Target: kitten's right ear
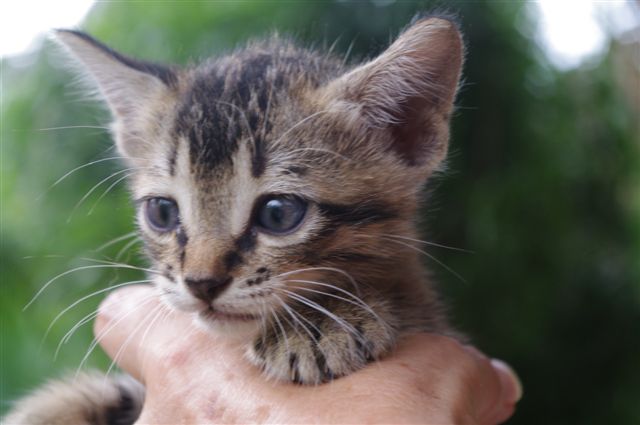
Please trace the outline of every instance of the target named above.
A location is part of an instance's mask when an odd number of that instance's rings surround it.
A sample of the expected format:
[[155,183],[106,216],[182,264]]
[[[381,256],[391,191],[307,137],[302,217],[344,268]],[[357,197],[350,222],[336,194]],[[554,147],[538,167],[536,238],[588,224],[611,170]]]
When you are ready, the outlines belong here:
[[71,30],[55,30],[55,38],[80,64],[84,75],[91,81],[107,104],[115,119],[116,131],[117,135],[116,139],[119,149],[126,155],[133,157],[141,153],[135,141],[128,142],[126,135],[121,132],[134,134],[142,131],[150,114],[165,97],[175,90],[177,83],[176,73],[168,67],[138,60],[127,57],[115,51],[83,32]]
[[437,168],[446,155],[449,135],[449,120],[453,107],[462,67],[464,52],[462,37],[455,23],[447,18],[435,16],[417,20],[408,28],[378,57],[341,76],[323,88],[322,94],[326,109],[336,112],[360,132],[365,131],[384,136],[391,150],[409,166],[419,167],[428,175]]

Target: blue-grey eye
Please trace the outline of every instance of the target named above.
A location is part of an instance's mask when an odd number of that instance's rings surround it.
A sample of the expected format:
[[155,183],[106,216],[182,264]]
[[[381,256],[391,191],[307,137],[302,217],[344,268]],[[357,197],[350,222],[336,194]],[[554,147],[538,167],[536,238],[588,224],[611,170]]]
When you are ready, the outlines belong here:
[[145,214],[147,221],[152,228],[157,231],[162,233],[174,230],[179,225],[179,210],[176,202],[170,199],[158,197],[147,199],[145,206]]
[[298,197],[289,195],[275,195],[265,199],[261,204],[257,213],[257,224],[266,231],[276,234],[287,234],[296,229],[304,217],[307,207],[307,203],[302,199]]

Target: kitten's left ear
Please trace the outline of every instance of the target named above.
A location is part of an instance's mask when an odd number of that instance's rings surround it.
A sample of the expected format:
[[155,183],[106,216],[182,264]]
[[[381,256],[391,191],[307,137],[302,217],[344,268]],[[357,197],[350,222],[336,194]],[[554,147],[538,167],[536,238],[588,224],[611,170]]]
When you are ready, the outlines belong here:
[[55,35],[57,40],[71,52],[85,67],[89,75],[95,82],[100,92],[115,115],[120,116],[134,112],[141,102],[166,90],[176,84],[176,74],[168,67],[138,60],[127,57],[115,51],[83,32],[71,30],[56,30]]
[[459,81],[463,59],[463,43],[460,34],[454,22],[441,18],[427,18],[418,21],[405,30],[390,47],[375,59],[338,78],[327,87],[325,93],[329,98],[330,109],[342,113],[351,122],[375,132],[380,131],[386,133],[385,139],[391,139],[391,149],[409,165],[423,167],[430,174],[446,155],[448,140],[448,126]]
[[55,30],[55,39],[70,52],[80,64],[84,75],[91,81],[109,107],[115,120],[118,147],[123,154],[133,157],[142,155],[145,148],[140,141],[126,136],[142,132],[153,111],[163,104],[162,100],[173,92],[177,84],[177,75],[168,67],[142,61],[127,57],[115,51],[83,32],[70,30]]

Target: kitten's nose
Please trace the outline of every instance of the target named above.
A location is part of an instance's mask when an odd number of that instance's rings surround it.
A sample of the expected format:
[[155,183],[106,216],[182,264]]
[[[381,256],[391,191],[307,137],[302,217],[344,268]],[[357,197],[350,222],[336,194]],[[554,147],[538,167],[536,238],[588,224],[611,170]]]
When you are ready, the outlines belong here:
[[208,303],[218,296],[226,289],[233,279],[231,276],[220,279],[215,279],[211,278],[205,279],[197,279],[185,278],[185,283],[190,292],[197,298]]

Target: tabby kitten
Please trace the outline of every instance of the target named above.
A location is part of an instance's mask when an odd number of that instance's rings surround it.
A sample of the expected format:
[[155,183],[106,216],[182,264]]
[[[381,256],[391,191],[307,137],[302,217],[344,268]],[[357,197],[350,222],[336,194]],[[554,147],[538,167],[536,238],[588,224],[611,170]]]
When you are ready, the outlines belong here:
[[[435,290],[422,266],[416,242],[416,215],[424,182],[441,164],[447,152],[450,117],[461,71],[463,47],[458,27],[446,18],[430,17],[416,20],[377,58],[352,68],[333,56],[305,50],[279,38],[251,44],[246,48],[191,68],[176,68],[138,61],[117,53],[82,32],[58,30],[57,37],[82,66],[113,113],[113,134],[118,149],[131,169],[130,188],[136,205],[138,226],[154,271],[152,275],[161,299],[173,308],[193,313],[194,320],[216,332],[227,332],[247,338],[247,358],[271,378],[304,384],[318,384],[353,372],[389,352],[400,334],[418,331],[451,333]],[[7,423],[127,423],[135,419],[143,398],[142,388],[126,377],[102,386],[102,378],[86,376],[74,388],[63,382],[53,383],[19,403]]]

